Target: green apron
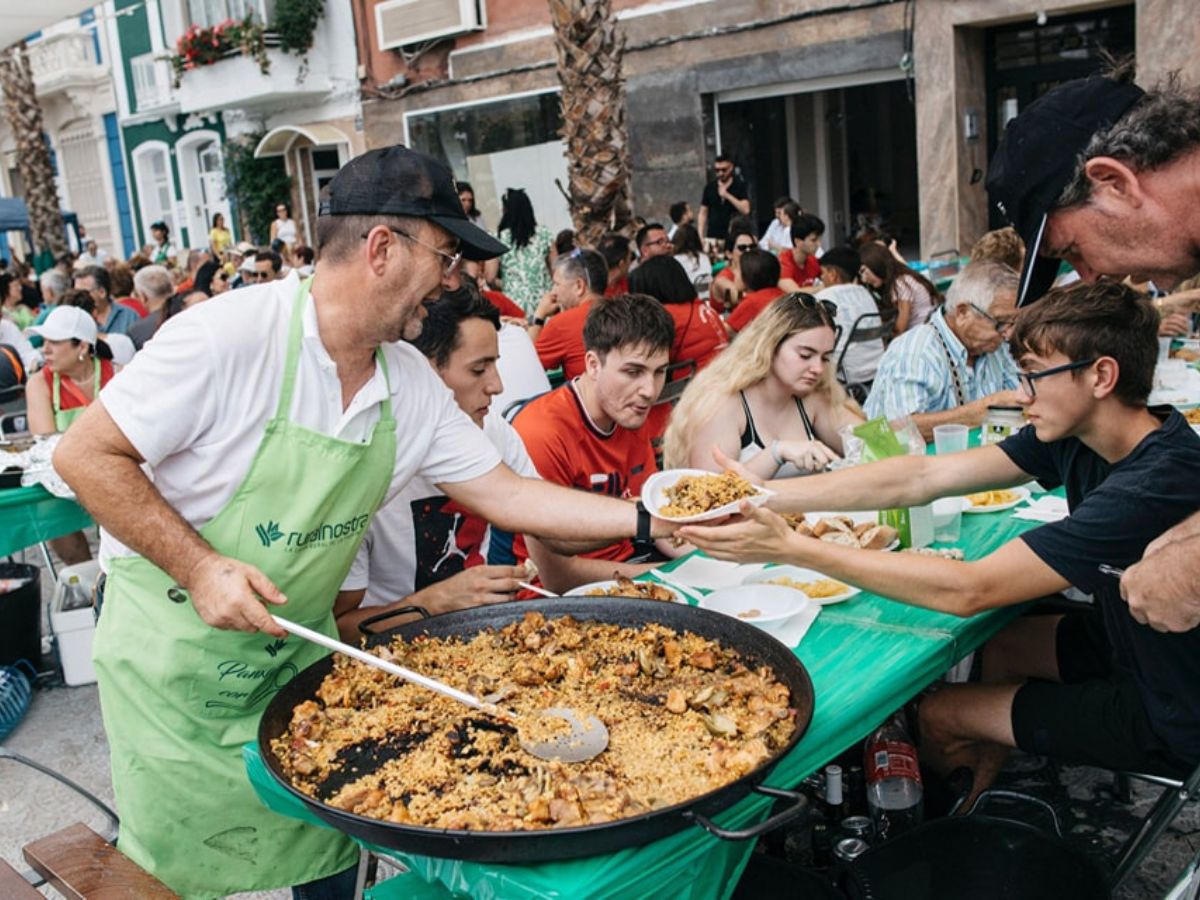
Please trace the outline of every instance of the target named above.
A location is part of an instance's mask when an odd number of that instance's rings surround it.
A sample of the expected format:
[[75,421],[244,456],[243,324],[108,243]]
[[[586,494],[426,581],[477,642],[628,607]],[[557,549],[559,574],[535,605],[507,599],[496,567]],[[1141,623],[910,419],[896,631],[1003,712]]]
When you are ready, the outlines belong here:
[[[53,407],[56,431],[60,433],[65,432],[70,424],[86,410],[86,405],[66,410],[60,409],[61,403],[60,387],[61,379],[59,373],[54,371],[53,375],[52,392]],[[98,396],[101,388],[101,361],[95,357],[94,366],[93,399]]]
[[[285,639],[212,628],[202,621],[191,604],[175,604],[166,598],[174,580],[142,557],[112,559],[93,650],[104,722],[111,748],[114,791],[121,820],[119,849],[187,898],[300,884],[353,866],[358,851],[349,838],[275,814],[264,807],[253,793],[240,759],[240,745],[255,737],[258,721],[269,699],[301,670],[327,653],[324,649],[291,635]],[[372,516],[384,498],[395,464],[395,422],[387,399],[368,444],[347,443],[288,422],[300,346],[302,310],[310,282],[304,282],[293,307],[281,397],[244,482],[223,509],[199,532],[219,553],[257,566],[290,598],[279,614],[336,637],[332,605]]]

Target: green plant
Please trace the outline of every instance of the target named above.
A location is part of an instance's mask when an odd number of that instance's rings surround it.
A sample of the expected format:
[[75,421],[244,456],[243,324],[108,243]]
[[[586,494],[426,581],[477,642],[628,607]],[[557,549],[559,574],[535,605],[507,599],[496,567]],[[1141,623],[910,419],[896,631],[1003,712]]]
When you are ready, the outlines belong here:
[[276,4],[272,22],[272,30],[277,33],[280,41],[280,47],[283,51],[303,56],[312,48],[315,30],[325,8],[325,0],[287,0]]
[[270,62],[266,52],[265,29],[249,13],[243,21],[229,19],[209,28],[192,25],[176,40],[176,53],[165,57],[171,64],[174,75],[174,85],[177,89],[183,74],[195,68],[214,64],[234,52],[238,52],[255,60],[263,74],[269,74]]
[[248,240],[262,247],[269,242],[270,225],[275,216],[275,206],[281,202],[289,202],[292,180],[286,173],[282,159],[278,157],[255,159],[254,150],[264,136],[264,131],[237,141],[230,141],[225,148],[225,164],[228,192],[235,202],[245,231],[249,233]]

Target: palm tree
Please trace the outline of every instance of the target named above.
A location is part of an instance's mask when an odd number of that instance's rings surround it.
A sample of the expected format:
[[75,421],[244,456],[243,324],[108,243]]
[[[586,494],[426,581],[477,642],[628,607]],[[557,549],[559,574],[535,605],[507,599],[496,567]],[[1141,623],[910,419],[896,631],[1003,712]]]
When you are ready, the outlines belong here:
[[27,51],[22,41],[0,53],[0,80],[7,117],[14,135],[17,163],[27,205],[35,253],[35,266],[39,272],[52,265],[54,259],[68,251],[53,168],[44,132],[42,111],[36,94]]
[[612,11],[612,0],[548,0],[555,34],[558,74],[561,82],[562,136],[566,142],[569,171],[568,199],[580,244],[594,247],[605,231],[627,231],[631,222],[629,163],[622,61],[625,42]]

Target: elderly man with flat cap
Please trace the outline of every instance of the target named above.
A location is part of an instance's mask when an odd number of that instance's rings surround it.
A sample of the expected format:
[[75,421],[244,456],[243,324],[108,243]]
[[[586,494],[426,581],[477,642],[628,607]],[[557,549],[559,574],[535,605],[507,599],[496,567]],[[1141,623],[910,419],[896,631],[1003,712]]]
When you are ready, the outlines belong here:
[[[990,199],[1022,235],[1027,249],[1018,298],[1021,306],[1039,299],[1053,283],[1061,258],[1069,262],[1085,280],[1132,277],[1135,282],[1150,280],[1167,290],[1200,272],[1200,90],[1172,80],[1146,92],[1132,82],[1132,70],[1126,67],[1111,74],[1068,82],[1046,93],[1010,122],[990,167],[987,184]],[[1120,586],[1134,618],[1161,631],[1185,632],[1200,624],[1200,512],[1169,531],[1148,547],[1142,561],[1125,571]]]
[[226,295],[170,320],[62,439],[54,463],[102,528],[100,557],[106,580],[94,654],[121,825],[120,849],[186,898],[293,885],[295,897],[351,897],[358,850],[348,838],[270,812],[256,799],[239,757],[271,695],[326,651],[287,633],[271,612],[336,637],[333,602],[375,510],[417,475],[505,530],[599,546],[630,534],[646,540],[670,531],[639,506],[519,477],[506,467],[418,351],[400,340],[420,334],[424,302],[451,284],[461,258],[487,260],[508,249],[467,220],[448,168],[401,146],[357,156],[334,177],[317,223],[319,266],[310,280],[291,276]]

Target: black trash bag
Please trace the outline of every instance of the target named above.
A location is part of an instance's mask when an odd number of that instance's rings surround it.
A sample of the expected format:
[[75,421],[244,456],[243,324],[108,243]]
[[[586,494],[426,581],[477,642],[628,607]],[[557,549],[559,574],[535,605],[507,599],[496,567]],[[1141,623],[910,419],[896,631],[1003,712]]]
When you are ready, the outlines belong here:
[[0,665],[11,665],[22,658],[30,663],[36,671],[41,669],[41,593],[40,568],[34,565],[10,562],[0,562]]

